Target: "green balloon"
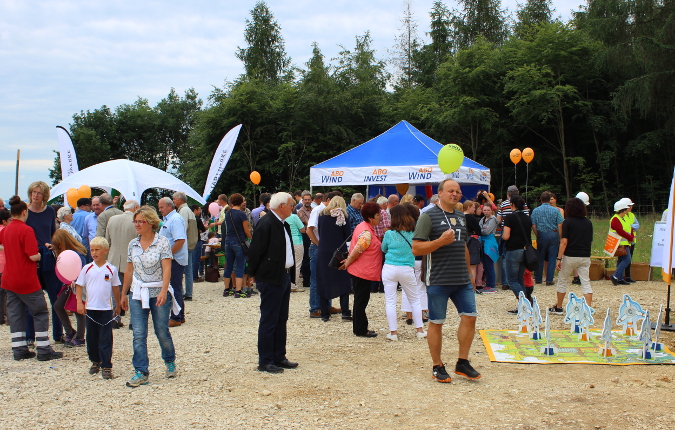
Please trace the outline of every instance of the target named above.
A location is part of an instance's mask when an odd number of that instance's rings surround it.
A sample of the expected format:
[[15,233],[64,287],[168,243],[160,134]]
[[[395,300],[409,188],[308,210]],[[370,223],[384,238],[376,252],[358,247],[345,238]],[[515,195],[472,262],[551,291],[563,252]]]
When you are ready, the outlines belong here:
[[463,162],[464,156],[462,148],[456,144],[450,144],[443,146],[438,155],[438,164],[442,172],[446,174],[452,173],[458,170]]

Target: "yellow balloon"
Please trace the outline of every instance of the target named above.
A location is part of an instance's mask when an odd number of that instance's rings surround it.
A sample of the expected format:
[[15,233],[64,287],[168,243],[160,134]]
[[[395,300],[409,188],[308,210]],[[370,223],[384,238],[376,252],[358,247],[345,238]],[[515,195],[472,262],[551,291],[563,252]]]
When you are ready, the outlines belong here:
[[71,188],[67,191],[66,195],[67,201],[69,205],[73,208],[77,208],[77,202],[80,197],[79,196],[79,192],[76,188]]
[[519,149],[515,148],[511,151],[510,156],[511,161],[515,164],[518,164],[521,160],[521,152]]
[[91,197],[91,188],[87,185],[83,185],[78,188],[79,198],[87,198]]
[[259,184],[261,180],[261,176],[257,171],[253,171],[250,175],[250,179],[253,183],[257,185]]
[[439,152],[438,157],[438,163],[439,167],[443,173],[448,174],[452,173],[458,170],[461,166],[464,158],[464,154],[462,148],[458,145],[453,143],[444,146]]
[[524,161],[528,164],[532,161],[534,157],[534,153],[533,149],[529,148],[525,148],[522,152],[522,157]]

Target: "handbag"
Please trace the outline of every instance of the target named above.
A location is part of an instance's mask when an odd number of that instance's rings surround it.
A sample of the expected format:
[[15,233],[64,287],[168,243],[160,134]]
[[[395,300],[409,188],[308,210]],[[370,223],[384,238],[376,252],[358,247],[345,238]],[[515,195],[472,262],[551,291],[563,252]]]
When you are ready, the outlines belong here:
[[[69,295],[64,305],[64,310],[76,313],[77,311],[77,300],[75,292],[69,287],[68,286],[65,292],[64,290],[64,294],[68,294]],[[82,301],[85,306],[86,309],[86,302]]]
[[205,272],[205,281],[212,283],[216,283],[218,282],[220,277],[220,273],[218,267],[208,266],[207,265]]
[[525,239],[525,245],[524,260],[525,266],[529,271],[533,272],[537,270],[539,266],[539,258],[538,251],[532,246],[532,242],[524,228],[523,224],[519,217],[515,214],[514,214],[520,225],[524,235]]
[[246,256],[249,250],[249,243],[246,241],[242,241],[240,237],[233,218],[231,210],[230,212],[229,212],[234,231],[240,243],[242,250]]
[[627,255],[626,245],[619,245],[616,250],[614,255],[615,257],[619,257]]
[[336,250],[333,254],[328,264],[328,267],[338,269],[342,266],[342,262],[348,258],[348,252],[342,251],[341,252],[341,248],[351,239],[352,235],[350,235],[345,240]]

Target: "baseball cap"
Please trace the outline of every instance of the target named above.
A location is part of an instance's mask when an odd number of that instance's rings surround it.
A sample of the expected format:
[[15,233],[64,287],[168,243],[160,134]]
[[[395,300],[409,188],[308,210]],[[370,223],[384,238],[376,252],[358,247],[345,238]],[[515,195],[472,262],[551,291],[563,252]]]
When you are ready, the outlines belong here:
[[415,202],[420,202],[425,200],[423,196],[419,194],[416,194],[413,199],[414,199]]
[[581,200],[585,205],[589,205],[590,203],[590,199],[587,193],[583,192],[579,192],[575,197]]
[[615,212],[619,212],[621,210],[630,208],[629,207],[629,206],[626,202],[622,201],[624,199],[617,201],[614,205],[614,210]]

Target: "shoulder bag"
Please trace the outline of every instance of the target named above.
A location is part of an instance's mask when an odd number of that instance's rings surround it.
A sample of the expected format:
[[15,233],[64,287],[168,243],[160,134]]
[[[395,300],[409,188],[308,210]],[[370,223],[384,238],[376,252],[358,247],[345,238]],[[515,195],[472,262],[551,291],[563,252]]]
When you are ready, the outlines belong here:
[[529,271],[533,272],[537,270],[539,266],[539,257],[538,252],[532,245],[532,240],[527,236],[529,236],[525,230],[522,222],[518,216],[514,214],[523,232],[525,239],[525,243],[524,260],[525,266]]
[[333,254],[328,264],[328,267],[338,269],[342,266],[342,262],[348,258],[349,253],[341,250],[342,247],[351,239],[352,235],[349,235],[345,240],[336,250]]
[[246,256],[249,250],[249,243],[246,241],[242,241],[240,236],[239,235],[238,230],[235,224],[235,223],[232,215],[231,208],[229,212],[233,228],[238,239],[240,243],[242,250]]

